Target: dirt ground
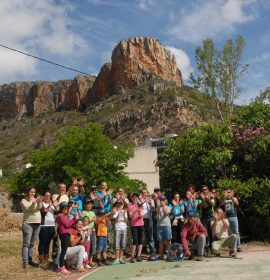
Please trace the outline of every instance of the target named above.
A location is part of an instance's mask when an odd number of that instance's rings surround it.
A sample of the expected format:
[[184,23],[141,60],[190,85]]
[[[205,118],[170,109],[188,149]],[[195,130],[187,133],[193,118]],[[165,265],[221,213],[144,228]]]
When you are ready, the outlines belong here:
[[[131,279],[135,278],[152,280],[151,279],[159,280],[166,275],[166,279],[176,279],[181,274],[185,275],[185,280],[192,279],[199,277],[198,279],[223,279],[228,278],[228,273],[237,279],[269,279],[270,271],[270,246],[262,243],[249,243],[243,245],[243,252],[238,255],[243,259],[213,258],[207,258],[204,262],[187,261],[175,263],[157,262],[150,262],[103,267],[89,276],[85,276],[84,280],[91,279],[93,280],[98,279]],[[84,276],[79,273],[74,273],[70,276],[66,277],[62,277],[56,272],[52,271],[51,266],[44,265],[39,268],[28,268],[25,271],[21,266],[21,251],[22,237],[20,233],[19,235],[0,237],[0,279],[12,279],[25,280],[36,279],[34,280],[49,279],[58,280],[63,279],[74,280]]]

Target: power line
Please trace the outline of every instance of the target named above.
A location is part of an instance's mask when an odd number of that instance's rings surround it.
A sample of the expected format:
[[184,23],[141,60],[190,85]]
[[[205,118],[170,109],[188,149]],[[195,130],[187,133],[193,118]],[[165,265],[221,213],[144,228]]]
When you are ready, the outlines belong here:
[[84,71],[77,70],[73,68],[65,66],[55,62],[42,58],[24,52],[7,46],[2,44],[0,44],[0,47],[2,47],[15,52],[25,55],[38,60],[49,63],[56,66],[64,68],[68,70],[69,70],[82,74],[89,76],[91,74],[87,73],[83,72]]

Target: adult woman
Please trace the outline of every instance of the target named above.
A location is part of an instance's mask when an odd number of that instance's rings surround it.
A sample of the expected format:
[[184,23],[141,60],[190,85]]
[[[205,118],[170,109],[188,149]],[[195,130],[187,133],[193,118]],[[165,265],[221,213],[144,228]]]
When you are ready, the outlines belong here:
[[75,264],[76,266],[76,270],[79,272],[85,272],[85,270],[83,266],[83,263],[84,257],[88,258],[88,257],[85,253],[85,247],[88,241],[88,232],[83,230],[83,223],[81,220],[77,220],[75,225],[76,226],[71,229],[70,234],[70,245],[67,250],[66,257],[66,262],[72,265]]
[[30,187],[26,193],[26,198],[22,199],[20,204],[23,211],[23,223],[22,228],[23,236],[22,255],[22,259],[23,267],[25,268],[29,265],[34,267],[38,267],[38,264],[33,262],[34,244],[38,236],[40,227],[41,219],[41,215],[40,210],[42,207],[41,203],[42,199],[41,197],[36,197],[36,190],[34,187]]
[[132,240],[131,255],[130,261],[131,263],[135,263],[135,257],[134,259],[136,248],[137,246],[137,261],[140,262],[142,261],[141,257],[142,247],[142,243],[144,227],[143,212],[143,204],[138,201],[139,195],[138,193],[132,193],[131,198],[131,204],[129,205],[127,210],[131,221]]
[[39,236],[39,244],[38,248],[39,254],[39,259],[41,263],[45,261],[46,263],[48,260],[50,244],[55,232],[55,226],[54,207],[51,199],[51,195],[50,191],[45,191],[42,203],[41,216],[41,224]]
[[175,243],[181,243],[181,231],[184,219],[183,217],[183,213],[185,212],[183,201],[184,200],[180,200],[180,196],[177,192],[174,196],[174,200],[173,198],[172,203],[169,207],[171,208],[172,222],[172,242]]

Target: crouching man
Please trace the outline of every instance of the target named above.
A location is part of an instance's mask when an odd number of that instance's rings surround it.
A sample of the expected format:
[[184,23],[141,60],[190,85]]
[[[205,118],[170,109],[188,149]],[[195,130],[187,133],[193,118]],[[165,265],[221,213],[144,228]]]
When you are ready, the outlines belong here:
[[197,259],[198,261],[202,261],[204,255],[207,233],[206,229],[204,227],[199,220],[195,217],[193,212],[188,213],[188,218],[187,222],[183,225],[181,235],[182,245],[185,252],[185,255],[192,259],[192,255],[189,248],[189,243],[191,243],[192,249],[197,251]]
[[214,219],[211,223],[211,227],[215,241],[212,244],[212,252],[216,255],[220,256],[220,249],[223,247],[228,247],[229,251],[229,255],[232,257],[236,257],[236,250],[237,236],[236,234],[228,235],[229,222],[225,217],[224,213],[222,209],[218,208],[214,214],[214,216],[213,214]]

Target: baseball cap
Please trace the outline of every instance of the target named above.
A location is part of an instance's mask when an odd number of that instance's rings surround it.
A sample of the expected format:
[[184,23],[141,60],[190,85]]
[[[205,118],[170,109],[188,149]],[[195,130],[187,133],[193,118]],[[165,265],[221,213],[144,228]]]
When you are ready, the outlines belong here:
[[192,217],[195,216],[194,212],[189,212],[188,215],[188,217]]
[[161,195],[159,199],[162,201],[165,201],[166,200],[166,196],[165,195]]
[[68,207],[68,203],[66,202],[61,202],[59,206],[61,212],[65,207]]
[[97,189],[97,186],[96,185],[92,185],[90,188],[91,190],[96,189]]
[[160,190],[160,188],[156,187],[155,189],[154,187],[154,192],[159,192]]
[[121,200],[116,200],[114,203],[114,205],[119,204],[123,204],[123,201]]
[[84,204],[91,204],[89,203],[93,204],[94,202],[94,201],[87,197],[86,199],[85,197]]

